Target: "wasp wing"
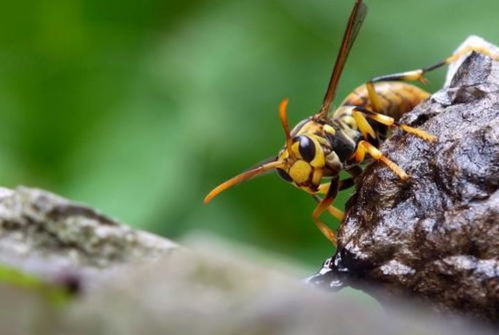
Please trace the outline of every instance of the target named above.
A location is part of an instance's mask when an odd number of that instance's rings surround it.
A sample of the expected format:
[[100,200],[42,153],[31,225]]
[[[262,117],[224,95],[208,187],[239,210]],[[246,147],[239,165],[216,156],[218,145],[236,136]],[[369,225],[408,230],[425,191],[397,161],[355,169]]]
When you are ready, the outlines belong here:
[[338,53],[332,74],[330,80],[319,115],[322,118],[326,118],[331,104],[335,97],[338,84],[340,78],[349,53],[356,38],[360,30],[360,28],[367,14],[367,7],[361,0],[357,0],[350,15],[344,35],[341,46]]

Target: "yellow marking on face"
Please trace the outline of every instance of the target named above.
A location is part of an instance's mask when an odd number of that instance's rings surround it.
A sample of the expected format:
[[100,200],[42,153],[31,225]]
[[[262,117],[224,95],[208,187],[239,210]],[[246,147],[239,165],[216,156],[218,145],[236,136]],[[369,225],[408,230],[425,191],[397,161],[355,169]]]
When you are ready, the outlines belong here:
[[315,168],[321,168],[325,166],[325,160],[324,153],[322,149],[322,147],[316,137],[317,136],[309,136],[310,139],[314,142],[315,148],[315,154],[314,159],[309,164]]
[[297,141],[292,144],[291,149],[296,157],[298,157],[302,158],[302,157],[299,151],[299,141]]
[[321,169],[315,169],[313,173],[312,179],[312,183],[315,185],[319,185],[321,181],[322,177],[323,174]]
[[293,181],[298,184],[303,183],[307,181],[312,171],[312,167],[306,162],[302,160],[297,160],[291,167],[289,171],[289,174]]

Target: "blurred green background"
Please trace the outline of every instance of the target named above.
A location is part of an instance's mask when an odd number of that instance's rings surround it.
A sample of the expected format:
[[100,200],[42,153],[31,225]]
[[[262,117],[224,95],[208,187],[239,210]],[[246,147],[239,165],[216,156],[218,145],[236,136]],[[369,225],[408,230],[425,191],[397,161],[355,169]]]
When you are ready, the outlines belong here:
[[[314,269],[334,250],[313,225],[310,217],[314,204],[310,197],[280,180],[275,174],[254,180],[223,194],[208,206],[202,205],[202,198],[215,185],[268,157],[275,155],[284,142],[277,115],[277,105],[283,97],[290,97],[289,114],[293,124],[318,110],[353,0],[191,0],[95,1],[40,0],[3,3],[0,16],[0,179],[5,186],[12,187],[20,184],[45,188],[91,205],[131,225],[179,239],[194,231],[207,231],[231,240],[263,248],[266,252],[285,256]],[[431,64],[446,56],[471,33],[499,43],[498,0],[407,0],[367,0],[369,13],[347,65],[338,96],[342,97],[372,76],[412,69]],[[444,80],[444,70],[430,75],[430,90],[436,90]],[[342,194],[339,203],[348,197],[348,191]]]

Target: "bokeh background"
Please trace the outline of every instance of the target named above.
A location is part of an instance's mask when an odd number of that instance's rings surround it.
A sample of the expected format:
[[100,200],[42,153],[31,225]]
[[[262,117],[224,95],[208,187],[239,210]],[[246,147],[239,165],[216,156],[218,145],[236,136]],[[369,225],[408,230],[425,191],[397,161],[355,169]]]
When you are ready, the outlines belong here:
[[[274,174],[246,183],[223,194],[208,206],[202,205],[202,198],[215,185],[268,157],[275,155],[284,142],[277,115],[277,105],[284,96],[290,99],[289,114],[293,124],[318,111],[353,0],[144,0],[140,1],[40,0],[3,3],[0,16],[0,180],[2,185],[13,187],[20,184],[44,188],[91,205],[131,225],[180,240],[196,232],[207,232],[230,240],[237,244],[255,246],[272,255],[280,255],[311,269],[317,267],[334,250],[312,224],[310,216],[314,203],[307,195],[283,182]],[[372,76],[412,69],[431,64],[446,56],[470,34],[478,34],[493,42],[499,43],[498,0],[382,0],[367,0],[369,13],[347,65],[338,94],[340,98]],[[444,69],[430,75],[429,90],[435,90],[443,83]],[[338,203],[340,208],[351,191],[342,192]]]

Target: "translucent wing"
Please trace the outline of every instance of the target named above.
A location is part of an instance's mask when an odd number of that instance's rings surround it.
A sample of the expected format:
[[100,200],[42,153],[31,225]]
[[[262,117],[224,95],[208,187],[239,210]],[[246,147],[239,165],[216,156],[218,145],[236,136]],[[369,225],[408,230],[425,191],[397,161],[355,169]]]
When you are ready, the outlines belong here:
[[367,7],[361,0],[357,0],[353,8],[348,21],[341,46],[338,53],[333,71],[330,80],[319,115],[322,118],[326,118],[331,104],[335,97],[337,86],[349,53],[362,25],[367,13]]

